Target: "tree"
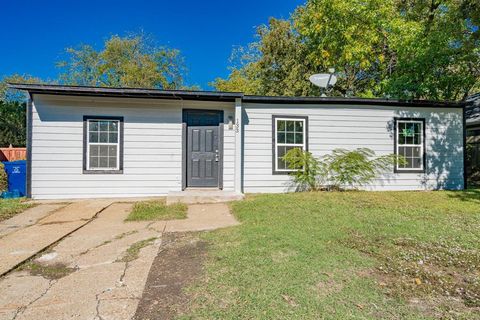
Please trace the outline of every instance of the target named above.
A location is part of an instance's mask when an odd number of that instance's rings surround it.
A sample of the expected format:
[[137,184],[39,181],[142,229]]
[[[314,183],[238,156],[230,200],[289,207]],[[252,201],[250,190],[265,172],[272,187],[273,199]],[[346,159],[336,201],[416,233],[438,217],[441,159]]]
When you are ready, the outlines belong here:
[[28,75],[13,74],[9,76],[4,77],[0,82],[0,101],[6,102],[25,101],[25,92],[9,89],[7,84],[12,83],[35,84],[44,83],[44,81],[39,78]]
[[248,47],[258,48],[258,52],[248,63],[233,69],[228,79],[217,79],[214,84],[217,89],[229,88],[232,92],[247,86],[252,94],[288,95],[318,95],[318,91],[309,84],[307,78],[311,73],[326,72],[329,67],[336,68],[339,79],[331,95],[342,96],[383,97],[458,100],[480,88],[480,34],[479,27],[480,5],[477,0],[309,0],[305,5],[297,8],[290,20],[271,19],[268,26],[262,26],[257,33],[259,39]]
[[6,147],[11,144],[17,147],[24,147],[26,142],[26,111],[25,104],[17,101],[13,101],[7,102],[0,101],[0,147]]
[[106,41],[102,50],[98,51],[89,45],[82,45],[76,48],[67,48],[66,52],[69,57],[65,60],[56,64],[64,71],[60,77],[61,82],[72,85],[82,85],[116,87],[137,87],[171,89],[177,89],[182,87],[185,69],[183,59],[178,50],[160,46],[153,45],[151,40],[143,35],[134,35],[123,37],[115,35]]
[[281,95],[298,96],[318,93],[318,89],[311,85],[307,78],[313,69],[306,59],[306,49],[292,25],[289,21],[270,18],[268,26],[264,25],[257,28],[257,41],[244,48],[237,49],[232,56],[232,62],[238,64],[232,68],[228,79],[217,78],[212,84],[217,90],[232,91],[241,91],[248,94],[271,95]]

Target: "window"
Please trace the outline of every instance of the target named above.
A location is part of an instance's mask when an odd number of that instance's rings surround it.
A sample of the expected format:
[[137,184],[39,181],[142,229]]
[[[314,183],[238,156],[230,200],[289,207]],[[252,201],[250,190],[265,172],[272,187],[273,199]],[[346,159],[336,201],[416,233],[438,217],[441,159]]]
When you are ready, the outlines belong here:
[[282,158],[288,151],[294,148],[300,148],[306,151],[307,149],[307,135],[308,117],[273,116],[273,163],[272,165],[274,174],[286,174],[294,170],[288,169],[288,165]]
[[123,132],[123,118],[89,117],[84,117],[84,173],[121,173],[123,168],[123,141],[122,136]]
[[424,172],[425,162],[425,119],[396,119],[396,128],[395,137],[396,139],[395,154],[405,159],[406,160],[396,164],[396,172]]

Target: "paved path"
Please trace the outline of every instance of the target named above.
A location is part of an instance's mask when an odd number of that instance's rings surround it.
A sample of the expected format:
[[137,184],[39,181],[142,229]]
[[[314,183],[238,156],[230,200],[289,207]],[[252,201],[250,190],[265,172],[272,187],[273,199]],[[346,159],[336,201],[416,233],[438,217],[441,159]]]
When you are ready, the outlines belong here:
[[103,199],[102,201],[85,201],[70,204],[39,220],[36,224],[21,228],[14,232],[8,233],[0,239],[0,276],[6,273],[16,266],[34,255],[87,223],[99,212],[112,203]]
[[224,203],[219,203],[215,204],[203,204],[189,205],[188,208],[187,219],[164,221],[155,222],[152,226],[165,232],[180,232],[203,231],[211,230],[233,226],[238,225],[238,221],[231,215],[228,205]]
[[[42,273],[15,270],[0,279],[0,320],[13,319],[19,320],[56,319],[130,319],[134,315],[143,292],[150,268],[162,243],[162,236],[164,232],[209,230],[238,224],[225,204],[195,205],[189,206],[188,219],[157,222],[124,222],[133,205],[126,203],[114,203],[110,205],[93,219],[85,212],[97,210],[109,203],[97,203],[89,202],[88,209],[77,208],[79,212],[75,219],[70,215],[58,217],[53,214],[41,220],[37,226],[69,225],[75,221],[89,222],[64,238],[33,262],[48,269],[61,267],[70,271],[57,278]],[[10,235],[18,234],[23,229]]]
[[67,205],[66,203],[64,204],[42,204],[26,210],[22,213],[18,214],[11,218],[0,222],[0,238],[19,229],[29,226],[33,225],[43,218],[52,213],[56,210]]

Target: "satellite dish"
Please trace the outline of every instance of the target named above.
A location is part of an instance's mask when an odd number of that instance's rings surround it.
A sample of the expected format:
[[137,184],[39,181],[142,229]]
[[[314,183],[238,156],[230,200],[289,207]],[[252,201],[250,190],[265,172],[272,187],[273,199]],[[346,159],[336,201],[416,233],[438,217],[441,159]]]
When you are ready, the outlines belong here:
[[321,88],[328,88],[329,86],[333,86],[337,81],[337,77],[332,73],[324,73],[322,74],[315,74],[310,76],[309,78],[310,82],[317,86]]

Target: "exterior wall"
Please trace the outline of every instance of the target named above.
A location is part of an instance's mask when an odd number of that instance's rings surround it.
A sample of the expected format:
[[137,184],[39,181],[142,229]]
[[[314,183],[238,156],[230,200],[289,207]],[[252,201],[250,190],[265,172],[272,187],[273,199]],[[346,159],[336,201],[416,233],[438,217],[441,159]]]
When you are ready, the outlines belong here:
[[[234,131],[228,129],[228,117],[234,116],[234,103],[167,100],[112,98],[73,97],[61,96],[35,95],[32,108],[32,199],[69,199],[67,198],[150,196],[166,195],[170,191],[181,191],[182,171],[182,109],[192,108],[215,109],[224,109],[225,124],[224,139],[224,190],[234,190]],[[104,116],[124,116],[124,167],[123,174],[83,174],[82,166],[83,148],[83,115]]]
[[426,108],[369,106],[315,105],[262,104],[244,103],[244,182],[244,192],[251,193],[280,192],[296,190],[289,175],[272,175],[272,115],[285,115],[308,116],[308,131],[309,149],[316,158],[326,154],[337,148],[354,149],[360,147],[368,147],[379,155],[394,153],[394,117],[426,118],[426,173],[396,173],[391,172],[383,175],[367,188],[374,190],[415,190],[438,189],[463,189],[463,129],[462,110],[458,108]]

